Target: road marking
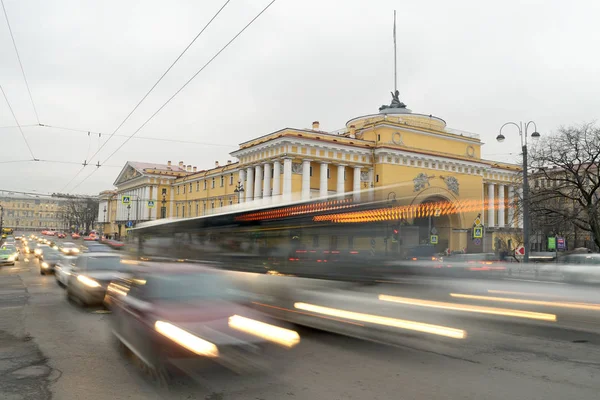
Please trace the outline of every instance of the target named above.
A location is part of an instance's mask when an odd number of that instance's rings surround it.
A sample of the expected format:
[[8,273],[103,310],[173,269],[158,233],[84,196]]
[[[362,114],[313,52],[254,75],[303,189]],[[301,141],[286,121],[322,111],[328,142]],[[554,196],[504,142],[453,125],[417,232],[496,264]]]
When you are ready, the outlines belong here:
[[0,310],[11,309],[21,308],[25,306],[24,305],[22,306],[6,306],[0,307]]
[[536,280],[521,279],[513,278],[504,278],[504,280],[518,281],[529,282],[542,283],[555,284],[564,285],[567,283],[561,282],[544,281]]
[[566,299],[566,297],[565,296],[549,294],[539,293],[518,292],[512,291],[496,290],[492,290],[491,289],[487,290],[488,293],[497,294],[519,295],[535,297],[550,297]]

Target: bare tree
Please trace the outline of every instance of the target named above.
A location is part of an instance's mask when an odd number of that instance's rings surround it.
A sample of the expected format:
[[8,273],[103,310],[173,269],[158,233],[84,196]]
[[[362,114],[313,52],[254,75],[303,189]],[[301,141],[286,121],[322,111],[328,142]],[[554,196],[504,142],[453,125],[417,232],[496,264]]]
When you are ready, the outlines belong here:
[[66,223],[70,226],[75,226],[84,231],[89,232],[95,223],[98,213],[99,204],[97,200],[92,198],[83,198],[81,197],[69,196],[68,200],[63,203],[63,208],[62,212]]
[[556,234],[566,234],[578,229],[589,233],[596,245],[600,248],[600,222],[598,218],[600,195],[600,129],[593,124],[585,124],[581,126],[561,128],[554,134],[546,137],[533,150],[530,156],[532,172],[530,186],[530,208],[535,224]]

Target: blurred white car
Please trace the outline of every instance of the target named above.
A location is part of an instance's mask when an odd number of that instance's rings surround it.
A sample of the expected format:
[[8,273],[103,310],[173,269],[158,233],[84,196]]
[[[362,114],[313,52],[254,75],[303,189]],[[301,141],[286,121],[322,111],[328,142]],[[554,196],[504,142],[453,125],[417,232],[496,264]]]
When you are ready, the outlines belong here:
[[72,269],[74,267],[77,257],[75,256],[61,255],[60,259],[54,268],[55,276],[58,285],[64,288],[67,286]]
[[559,267],[562,271],[563,279],[568,282],[577,283],[600,283],[600,254],[572,254],[563,258],[559,264]]

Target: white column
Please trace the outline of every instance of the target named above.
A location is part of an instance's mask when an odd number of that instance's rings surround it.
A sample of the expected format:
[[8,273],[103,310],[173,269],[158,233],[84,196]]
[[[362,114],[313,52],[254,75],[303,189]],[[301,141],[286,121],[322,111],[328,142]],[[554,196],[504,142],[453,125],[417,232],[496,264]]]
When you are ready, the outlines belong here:
[[320,197],[324,197],[328,195],[328,179],[327,177],[328,163],[321,162],[320,167]]
[[255,167],[254,194],[254,198],[257,199],[261,199],[262,197],[262,175],[263,177],[262,165],[256,165]]
[[353,182],[354,200],[360,200],[360,183],[361,171],[361,167],[357,166],[355,168],[354,166]]
[[281,184],[280,186],[281,178],[281,171],[280,169],[281,165],[278,159],[273,164],[273,183],[272,196],[277,196],[280,194]]
[[[239,183],[242,187],[244,191],[244,192],[238,194],[239,196],[238,198],[240,203],[244,202],[245,196],[246,186],[246,182],[245,180],[246,176],[246,172],[244,169],[240,169],[238,175]],[[202,210],[199,210],[199,214],[200,212]],[[237,183],[236,186],[237,188]]]
[[292,190],[292,159],[288,158],[284,158],[283,189],[283,195],[286,200],[291,198]]
[[495,184],[491,183],[488,183],[488,212],[487,223],[488,227],[492,227],[496,226],[494,214],[495,204],[494,194]]
[[[254,185],[254,168],[249,166],[246,170],[246,183],[244,188],[246,197],[246,201],[252,201],[254,197],[253,195]],[[209,206],[207,206],[208,210]]]
[[170,193],[169,208],[169,217],[173,218],[175,216],[174,213],[175,194],[175,190],[174,187],[171,187]]
[[154,207],[152,210],[152,219],[156,220],[157,219],[158,219],[159,206],[158,201],[158,196],[159,186],[155,185],[152,190],[152,199],[154,202]]
[[344,175],[345,169],[345,165],[341,164],[337,166],[337,186],[336,190],[338,194],[340,194],[344,193],[345,186]]
[[513,187],[512,185],[508,187],[508,202],[507,200],[508,206],[508,227],[514,227],[515,225],[514,217],[515,217],[514,211],[515,203],[515,198],[514,185]]
[[517,217],[517,224],[518,228],[523,228],[523,209],[522,205],[523,201],[523,189],[521,186],[518,190],[518,197],[521,204]]
[[504,193],[505,189],[505,185],[499,185],[498,188],[498,205],[499,203],[498,212],[498,226],[502,228],[503,227],[505,226],[505,198]]
[[310,160],[303,160],[303,162],[302,167],[303,165],[302,174],[302,200],[306,200],[310,199]]
[[271,163],[266,163],[263,165],[264,171],[263,192],[263,197],[270,197],[271,195]]

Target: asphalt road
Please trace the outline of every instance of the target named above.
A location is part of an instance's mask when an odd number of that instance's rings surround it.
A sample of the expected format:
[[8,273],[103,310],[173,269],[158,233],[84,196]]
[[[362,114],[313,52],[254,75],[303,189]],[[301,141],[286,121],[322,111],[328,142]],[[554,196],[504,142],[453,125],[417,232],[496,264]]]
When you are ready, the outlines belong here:
[[32,256],[12,267],[1,267],[0,273],[0,399],[212,399],[500,399],[597,399],[600,386],[600,311],[557,306],[557,301],[600,303],[600,295],[595,288],[520,281],[452,281],[436,279],[408,279],[366,289],[364,294],[380,294],[451,302],[448,293],[467,293],[492,297],[499,296],[498,291],[511,292],[510,297],[548,299],[556,301],[548,305],[502,304],[492,300],[466,300],[466,303],[553,313],[559,318],[554,322],[522,320],[514,318],[472,314],[465,316],[456,311],[422,310],[417,306],[394,306],[382,303],[380,311],[388,315],[421,314],[425,320],[466,330],[469,336],[463,341],[399,332],[395,347],[304,328],[297,328],[303,340],[296,349],[283,355],[275,372],[265,375],[239,377],[224,372],[212,372],[199,382],[184,378],[177,379],[168,392],[156,388],[142,374],[134,361],[121,355],[114,345],[107,323],[111,315],[100,309],[81,309],[66,301],[64,291],[56,284],[54,276],[40,276],[38,263]]

